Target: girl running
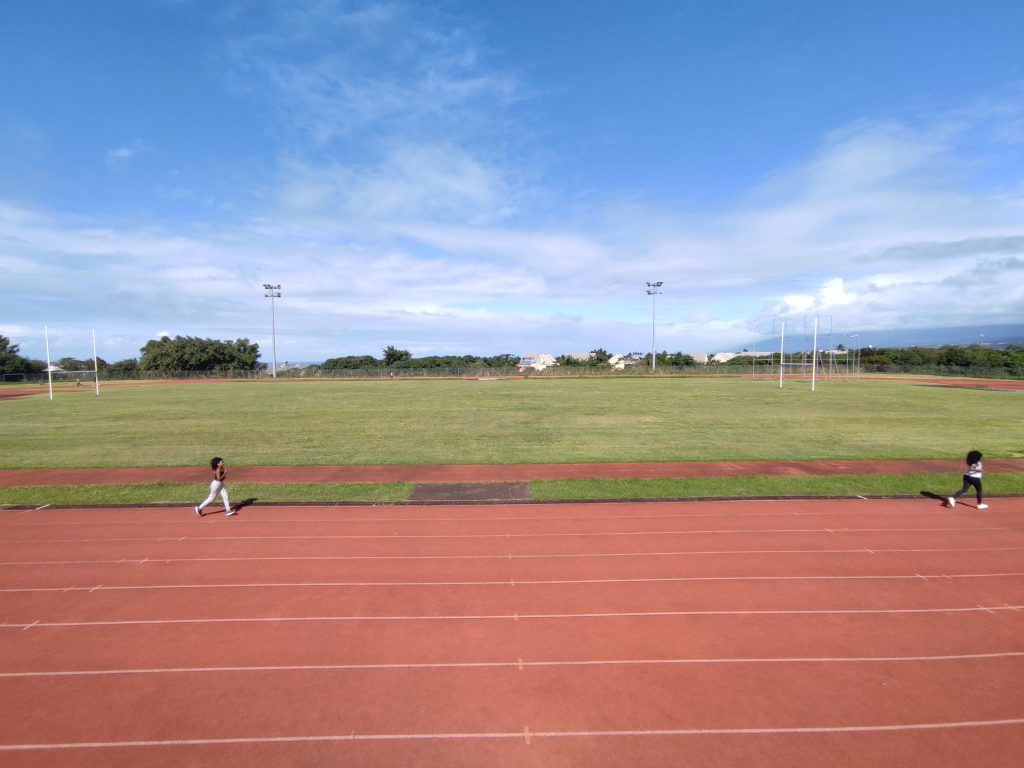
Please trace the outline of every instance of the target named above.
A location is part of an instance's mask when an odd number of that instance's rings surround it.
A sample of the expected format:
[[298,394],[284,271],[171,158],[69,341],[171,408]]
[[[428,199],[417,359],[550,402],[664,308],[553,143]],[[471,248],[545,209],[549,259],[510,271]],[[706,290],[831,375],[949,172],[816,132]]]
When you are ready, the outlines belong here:
[[973,487],[976,493],[977,509],[987,509],[988,505],[983,503],[982,488],[983,465],[981,451],[973,450],[966,455],[967,469],[963,476],[963,487],[947,499],[948,507],[954,508],[958,498]]
[[219,494],[223,503],[226,516],[231,516],[236,514],[236,510],[232,509],[230,505],[226,485],[226,470],[223,459],[219,457],[213,457],[210,462],[210,466],[214,473],[213,481],[211,481],[209,495],[200,505],[193,507],[197,516],[202,517],[204,508],[213,501],[218,494]]

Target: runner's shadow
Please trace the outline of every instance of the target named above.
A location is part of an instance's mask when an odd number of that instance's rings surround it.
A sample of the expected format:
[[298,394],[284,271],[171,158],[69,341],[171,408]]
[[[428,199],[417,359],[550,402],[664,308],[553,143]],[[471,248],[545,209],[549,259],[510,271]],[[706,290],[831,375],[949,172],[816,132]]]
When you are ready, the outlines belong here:
[[253,505],[259,498],[254,497],[252,498],[248,498],[236,503],[232,507],[233,511],[237,512],[241,509],[248,506]]
[[940,501],[943,506],[948,506],[948,496],[944,495],[937,494],[929,491],[921,490],[920,495],[924,496],[924,497]]

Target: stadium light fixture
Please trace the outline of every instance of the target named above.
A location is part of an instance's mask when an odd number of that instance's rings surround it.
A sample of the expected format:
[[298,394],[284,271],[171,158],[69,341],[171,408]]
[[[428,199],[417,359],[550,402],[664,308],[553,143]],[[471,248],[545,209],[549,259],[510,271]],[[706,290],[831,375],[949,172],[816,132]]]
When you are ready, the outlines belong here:
[[271,298],[272,318],[272,377],[276,378],[276,325],[274,299],[281,296],[280,290],[282,285],[273,285],[268,283],[262,285],[266,292],[265,297]]
[[656,370],[656,342],[655,338],[656,318],[656,296],[661,293],[660,289],[663,284],[662,280],[654,282],[647,282],[647,294],[651,295],[652,299],[652,357],[651,366],[652,372]]

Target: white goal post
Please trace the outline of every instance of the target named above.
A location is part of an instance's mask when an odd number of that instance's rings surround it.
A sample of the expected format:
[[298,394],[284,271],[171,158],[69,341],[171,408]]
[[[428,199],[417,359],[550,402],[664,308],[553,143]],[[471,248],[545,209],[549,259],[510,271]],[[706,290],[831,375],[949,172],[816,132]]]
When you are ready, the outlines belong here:
[[[785,341],[786,319],[781,319],[781,324],[779,354],[780,361],[779,374],[779,387],[783,388],[787,368],[798,368],[805,376],[809,367],[811,376],[811,390],[815,392],[818,379],[819,369],[830,380],[837,370],[835,360],[836,350],[832,348],[825,350],[819,349],[819,318],[815,316],[813,322],[813,336],[810,363],[805,360],[798,362],[787,362],[785,356]],[[828,331],[830,347],[832,333],[830,317],[830,326]],[[804,339],[806,344],[806,318],[805,316]],[[826,368],[825,355],[829,356]]]
[[98,363],[95,330],[92,330],[93,356],[93,370],[70,371],[54,370],[50,355],[48,327],[44,325],[44,333],[47,363],[46,367],[49,395],[49,399],[53,400],[53,389],[54,377],[58,380],[73,381],[80,385],[83,380],[93,379],[94,391],[98,397],[99,393]]

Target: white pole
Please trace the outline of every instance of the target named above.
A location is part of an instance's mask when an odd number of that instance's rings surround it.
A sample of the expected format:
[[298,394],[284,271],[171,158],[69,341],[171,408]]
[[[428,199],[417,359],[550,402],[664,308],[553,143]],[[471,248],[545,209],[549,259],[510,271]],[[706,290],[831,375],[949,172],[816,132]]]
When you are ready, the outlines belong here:
[[272,376],[276,379],[276,370],[277,366],[276,357],[276,323],[275,312],[274,291],[271,291],[272,321],[272,343],[273,363]]
[[663,285],[663,281],[647,281],[647,293],[652,296],[652,355],[651,368],[652,374],[656,369],[656,341],[655,337],[656,317],[656,295],[660,292],[659,288]]
[[817,315],[814,319],[813,330],[812,357],[812,392],[816,390],[817,353],[818,318]]
[[271,298],[272,318],[272,346],[273,352],[272,377],[276,378],[277,367],[276,356],[276,328],[275,305],[274,298],[280,296],[280,284],[276,285],[267,283],[262,285],[266,291],[265,296]]
[[655,338],[656,316],[656,300],[657,290],[652,295],[652,372],[656,371],[656,345]]
[[783,389],[784,375],[784,349],[785,327],[785,319],[781,319],[780,354],[780,381],[779,386]]
[[92,333],[93,348],[94,356],[93,354],[94,367],[95,393],[98,397],[99,393],[98,364],[95,330],[93,328]]
[[53,397],[52,378],[52,366],[50,360],[50,355],[48,339],[48,328],[44,325],[44,332],[47,361],[47,368],[49,392],[49,398],[52,402]]

